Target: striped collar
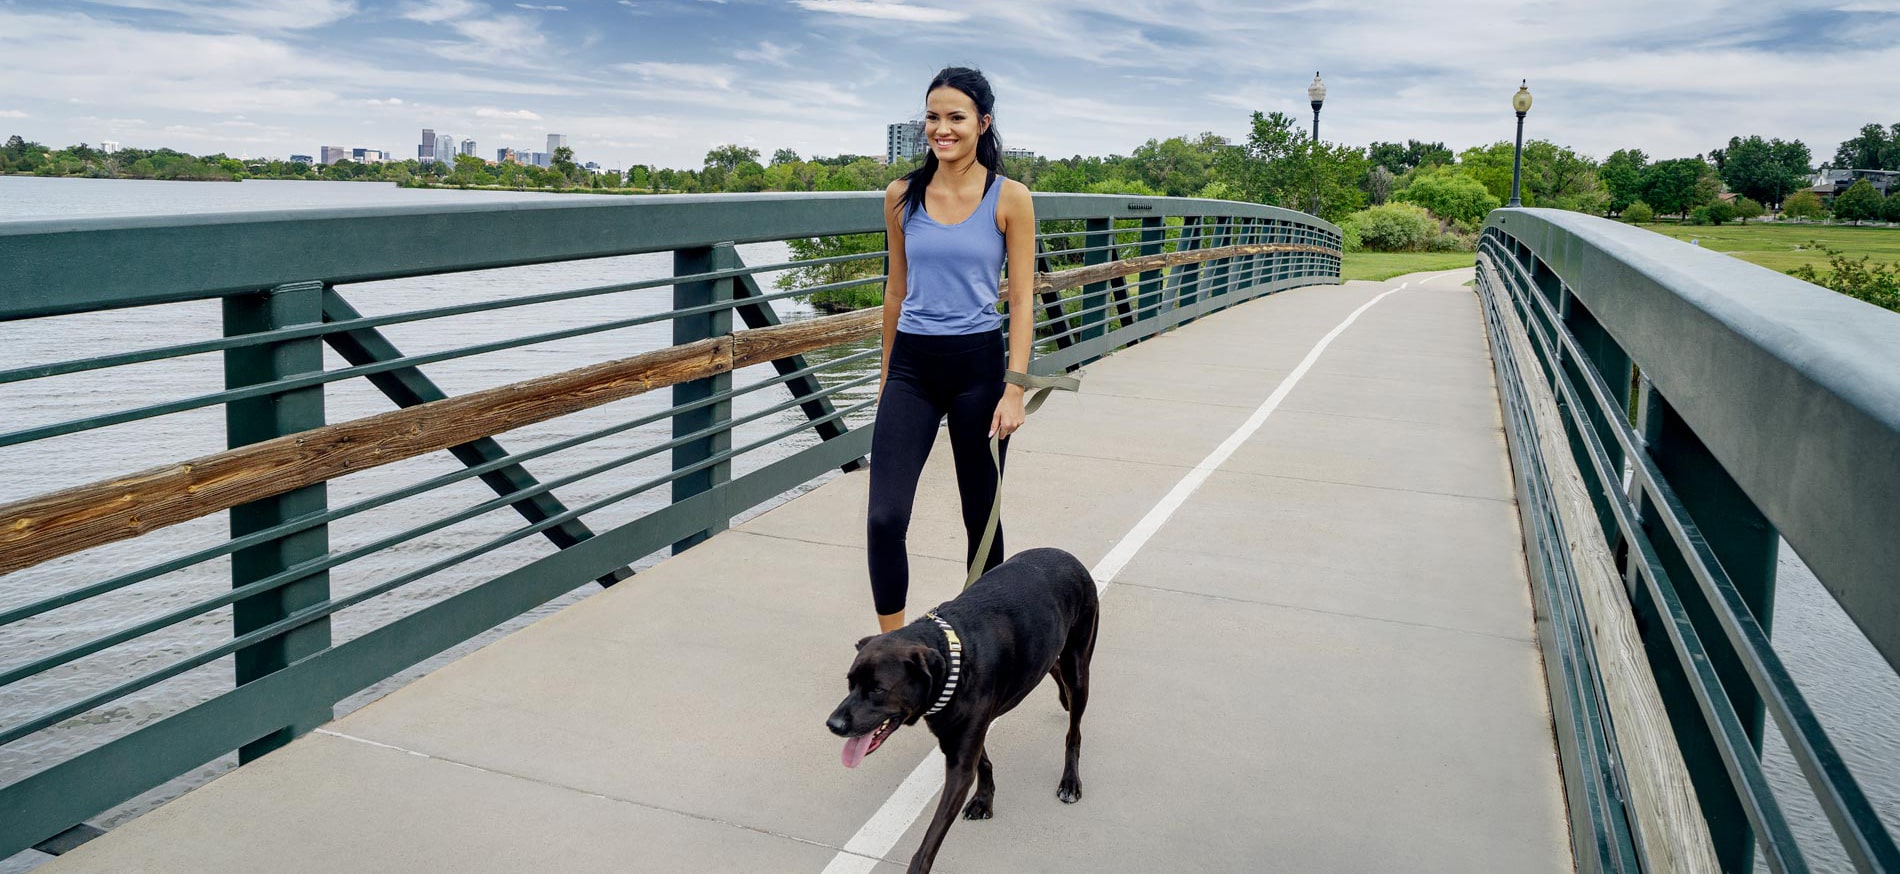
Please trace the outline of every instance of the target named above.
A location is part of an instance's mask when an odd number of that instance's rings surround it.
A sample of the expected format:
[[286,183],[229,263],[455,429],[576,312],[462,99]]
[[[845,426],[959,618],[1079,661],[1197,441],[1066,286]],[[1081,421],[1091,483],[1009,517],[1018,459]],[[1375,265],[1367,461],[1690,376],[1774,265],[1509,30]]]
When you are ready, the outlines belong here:
[[943,710],[950,702],[959,683],[962,646],[960,639],[953,627],[933,610],[932,611],[924,615],[941,628],[948,642],[949,656],[948,676],[939,697],[932,708],[926,712],[924,716],[931,716]]

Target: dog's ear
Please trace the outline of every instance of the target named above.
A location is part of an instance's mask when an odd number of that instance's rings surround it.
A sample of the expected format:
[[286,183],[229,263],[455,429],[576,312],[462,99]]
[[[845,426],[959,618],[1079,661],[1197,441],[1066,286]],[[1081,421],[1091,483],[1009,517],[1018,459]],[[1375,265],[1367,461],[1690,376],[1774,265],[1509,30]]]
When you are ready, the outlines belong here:
[[861,651],[868,641],[877,635],[868,635],[856,641],[855,648],[856,650]]
[[925,682],[927,690],[935,687],[937,680],[946,674],[946,662],[942,655],[934,648],[920,645],[909,653],[906,658],[907,667],[921,677]]

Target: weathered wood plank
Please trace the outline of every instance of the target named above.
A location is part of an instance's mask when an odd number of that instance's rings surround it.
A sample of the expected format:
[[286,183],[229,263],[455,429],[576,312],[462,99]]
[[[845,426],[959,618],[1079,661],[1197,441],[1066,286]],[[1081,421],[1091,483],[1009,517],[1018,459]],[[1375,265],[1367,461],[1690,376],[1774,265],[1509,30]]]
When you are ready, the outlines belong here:
[[731,369],[733,338],[730,334],[324,427],[0,506],[0,574],[107,543],[117,541],[305,486],[629,397],[643,392]]
[[[1512,355],[1522,364],[1523,386],[1538,432],[1536,442],[1546,470],[1591,631],[1619,756],[1630,788],[1628,804],[1639,834],[1645,872],[1717,873],[1720,869],[1697,798],[1649,666],[1633,614],[1583,479],[1574,460],[1551,387],[1543,381],[1529,337],[1511,304],[1501,300],[1499,308]],[[1502,289],[1502,281],[1486,262],[1492,289]]]
[[[881,328],[881,313],[876,308],[771,327],[747,330],[342,423],[0,506],[0,574],[352,473],[453,446],[670,385],[875,335]],[[1309,245],[1255,244],[1150,255],[1034,277],[1036,292],[1046,293],[1165,267],[1249,254],[1329,250]]]

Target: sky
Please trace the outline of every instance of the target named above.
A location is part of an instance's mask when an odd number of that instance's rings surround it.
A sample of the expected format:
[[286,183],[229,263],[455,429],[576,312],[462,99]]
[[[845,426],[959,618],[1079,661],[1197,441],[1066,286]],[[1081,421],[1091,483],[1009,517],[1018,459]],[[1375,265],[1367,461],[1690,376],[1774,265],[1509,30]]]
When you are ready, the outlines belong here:
[[545,150],[547,133],[566,133],[579,161],[699,168],[708,149],[725,142],[810,156],[883,153],[886,124],[920,118],[930,77],[945,65],[981,68],[996,91],[994,122],[1006,145],[1050,156],[1128,154],[1148,139],[1212,132],[1244,141],[1252,111],[1283,111],[1311,124],[1306,88],[1318,70],[1328,86],[1320,136],[1334,142],[1441,140],[1458,149],[1512,137],[1511,94],[1527,78],[1535,100],[1525,131],[1597,157],[1631,146],[1659,159],[1704,153],[1738,134],[1803,139],[1819,164],[1864,123],[1900,123],[1900,0],[1603,0],[1557,3],[1530,0],[1229,2],[1225,0],[401,0],[0,0],[0,131],[57,146],[86,142],[248,156],[316,155],[320,145],[380,148],[414,158],[421,128],[476,140],[485,158],[501,146]]

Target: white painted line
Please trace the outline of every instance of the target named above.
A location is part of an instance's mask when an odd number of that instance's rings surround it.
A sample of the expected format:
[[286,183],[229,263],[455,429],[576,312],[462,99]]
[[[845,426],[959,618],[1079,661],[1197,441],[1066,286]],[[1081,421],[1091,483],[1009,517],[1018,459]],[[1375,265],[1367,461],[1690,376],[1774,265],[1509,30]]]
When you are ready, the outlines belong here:
[[942,786],[944,762],[941,750],[933,750],[913,770],[890,797],[823,870],[823,874],[868,874],[937,795]]
[[[1106,588],[1136,554],[1184,502],[1225,460],[1254,434],[1322,355],[1326,348],[1362,314],[1383,299],[1410,286],[1408,281],[1365,302],[1324,336],[1240,427],[1188,472],[1091,570],[1100,592]],[[943,760],[941,752],[934,749],[911,773],[826,867],[821,874],[869,874],[938,794],[943,785]]]

